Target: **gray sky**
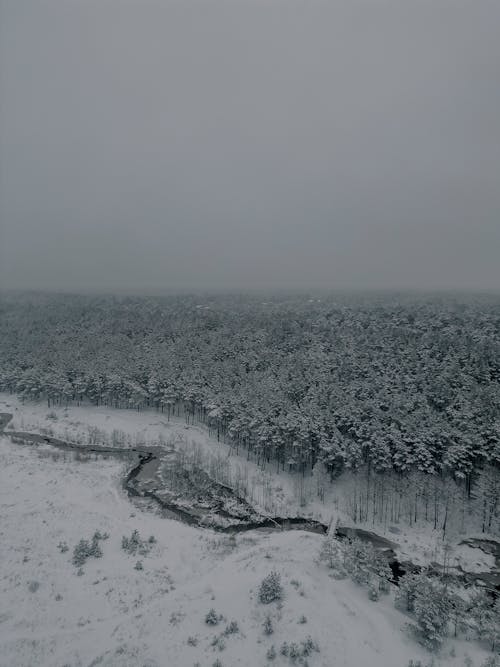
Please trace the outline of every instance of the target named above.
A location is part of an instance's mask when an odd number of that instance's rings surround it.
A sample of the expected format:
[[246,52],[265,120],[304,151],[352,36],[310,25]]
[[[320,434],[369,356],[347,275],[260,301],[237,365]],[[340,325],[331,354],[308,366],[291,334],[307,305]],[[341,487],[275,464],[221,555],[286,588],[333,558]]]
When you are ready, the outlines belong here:
[[0,283],[2,287],[75,290],[106,289],[415,288],[500,289],[500,3],[496,0],[345,0],[178,0],[0,0]]

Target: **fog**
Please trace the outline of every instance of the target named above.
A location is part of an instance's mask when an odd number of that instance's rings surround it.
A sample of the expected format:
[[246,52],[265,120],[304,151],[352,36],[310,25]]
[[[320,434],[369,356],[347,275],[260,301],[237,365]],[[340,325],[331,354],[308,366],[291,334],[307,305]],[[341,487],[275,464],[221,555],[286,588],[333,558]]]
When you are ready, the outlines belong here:
[[4,288],[65,290],[332,289],[500,289],[500,3],[483,0],[356,1],[236,0],[141,1],[113,0],[36,1],[0,0],[0,285]]

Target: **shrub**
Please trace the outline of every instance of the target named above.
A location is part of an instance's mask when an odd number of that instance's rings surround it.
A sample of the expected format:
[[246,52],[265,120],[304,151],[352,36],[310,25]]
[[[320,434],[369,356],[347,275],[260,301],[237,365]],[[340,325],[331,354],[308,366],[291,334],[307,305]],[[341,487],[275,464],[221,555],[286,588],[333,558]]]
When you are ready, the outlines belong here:
[[214,636],[211,642],[211,646],[215,648],[218,648],[219,652],[224,650],[226,646],[225,641],[222,635],[218,636]]
[[266,657],[269,660],[274,660],[276,657],[276,650],[274,646],[274,645],[270,647],[267,652]]
[[266,615],[263,625],[264,634],[269,635],[273,634],[274,630],[272,622],[270,615]]
[[218,625],[220,619],[216,612],[213,608],[211,608],[205,617],[205,624],[213,626]]
[[259,590],[259,599],[261,603],[268,604],[275,601],[281,600],[283,597],[283,588],[281,584],[281,579],[280,574],[275,571],[273,571],[262,580]]
[[226,627],[223,634],[226,636],[228,636],[232,634],[235,634],[239,632],[239,628],[238,623],[234,620],[233,619]]
[[301,656],[309,656],[314,651],[319,653],[319,647],[317,643],[313,640],[311,636],[307,636],[305,640],[301,642]]
[[99,544],[99,540],[103,538],[99,535],[101,533],[96,532],[92,538],[89,551],[89,556],[93,557],[98,558],[102,557],[103,553],[101,548]]
[[130,537],[123,536],[121,545],[123,550],[130,555],[135,555],[139,554],[144,556],[148,554],[156,542],[156,538],[151,536],[146,540],[141,539],[138,530],[134,530]]
[[75,547],[74,546],[72,561],[75,566],[81,568],[85,563],[87,559],[91,557],[98,558],[102,557],[103,553],[99,543],[100,541],[109,538],[108,534],[102,534],[97,530],[92,537],[90,542],[87,540],[81,539]]
[[141,561],[137,561],[134,567],[134,569],[139,571],[142,570],[143,570],[143,565]]
[[90,545],[87,540],[81,539],[74,548],[72,560],[73,564],[77,567],[82,567],[90,556]]
[[69,549],[69,548],[66,542],[61,541],[58,545],[58,548],[61,553],[64,553],[68,551]]
[[298,622],[300,623],[298,624],[303,624],[307,623],[307,619],[305,615],[301,615]]
[[190,646],[195,647],[198,645],[198,641],[197,637],[191,636],[189,636],[187,640],[187,644]]

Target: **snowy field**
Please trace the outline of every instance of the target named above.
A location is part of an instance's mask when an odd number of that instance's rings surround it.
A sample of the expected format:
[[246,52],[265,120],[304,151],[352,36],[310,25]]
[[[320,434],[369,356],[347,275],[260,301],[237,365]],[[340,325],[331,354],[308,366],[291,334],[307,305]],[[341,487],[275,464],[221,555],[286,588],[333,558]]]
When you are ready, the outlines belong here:
[[[369,601],[365,590],[348,581],[333,580],[325,566],[316,563],[322,537],[298,531],[269,534],[252,532],[237,536],[236,541],[208,530],[189,527],[135,507],[120,488],[125,465],[111,458],[79,462],[48,447],[31,448],[13,444],[6,438],[0,438],[0,667],[88,667],[93,666],[188,667],[289,665],[291,660],[278,655],[282,642],[300,642],[310,635],[320,648],[307,659],[310,667],[407,667],[409,660],[421,659],[426,666],[432,659],[404,630],[409,619],[392,607],[391,595],[378,602]],[[160,429],[177,433],[185,430],[181,422],[170,425],[157,414],[72,407],[51,425],[59,436],[68,428],[81,435],[84,424],[136,433],[154,439]],[[463,667],[467,654],[478,667],[487,656],[474,642],[447,641],[435,665]],[[87,560],[80,577],[71,561],[72,549],[81,538],[89,539],[96,530],[110,534],[102,543],[103,558]],[[29,430],[38,427],[48,411],[45,406],[21,406],[11,397],[3,397],[0,410],[15,412],[14,427]],[[257,593],[260,582],[272,569],[281,573],[286,595],[281,606],[260,604]],[[128,555],[121,549],[121,539],[136,529],[145,540],[152,534],[157,539],[147,556]],[[211,608],[224,617],[216,627],[205,624],[205,616]],[[202,430],[189,426],[189,438],[203,440],[208,448],[211,442]],[[275,633],[266,637],[262,626],[267,613],[271,616]],[[240,628],[212,645],[214,637],[220,637],[232,620]],[[265,654],[273,644],[278,654],[271,664]],[[58,544],[66,541],[70,550],[61,554]],[[139,559],[144,569],[134,569]]]
[[[244,449],[239,457],[230,446],[211,437],[204,425],[187,425],[183,418],[172,417],[168,422],[166,414],[152,410],[137,411],[88,405],[48,408],[45,403],[22,402],[13,395],[0,393],[0,412],[12,412],[13,418],[8,428],[36,433],[49,429],[52,435],[68,441],[87,443],[97,436],[96,444],[102,443],[101,436],[105,434],[108,445],[117,440],[120,446],[131,446],[161,442],[173,442],[176,448],[189,448],[198,447],[209,456],[221,458],[234,478],[246,478],[249,491],[247,498],[261,512],[276,516],[303,516],[321,521],[326,524],[352,525],[348,515],[342,511],[342,498],[349,494],[349,476],[343,476],[328,487],[323,503],[317,498],[314,481],[310,475],[303,479],[300,474],[276,473],[276,466],[270,463],[264,471],[251,461],[247,461]],[[422,566],[432,562],[442,563],[444,556],[444,546],[441,531],[430,529],[429,524],[388,526],[370,524],[357,524],[385,537],[399,545],[396,551],[401,561],[409,560]],[[494,557],[478,549],[458,544],[466,537],[485,538],[481,533],[470,530],[466,534],[451,534],[448,539],[451,549],[450,564],[472,572],[485,572],[495,565]],[[56,415],[56,419],[47,417]]]

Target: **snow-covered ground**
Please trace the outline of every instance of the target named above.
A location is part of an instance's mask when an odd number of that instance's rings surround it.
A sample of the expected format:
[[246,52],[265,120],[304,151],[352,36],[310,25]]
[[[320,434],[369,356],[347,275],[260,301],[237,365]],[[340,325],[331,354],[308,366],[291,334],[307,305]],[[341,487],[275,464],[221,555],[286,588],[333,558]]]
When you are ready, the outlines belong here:
[[[224,667],[242,666],[257,667],[267,666],[266,651],[274,644],[279,655],[272,663],[281,667],[292,663],[278,652],[282,642],[299,642],[309,635],[317,642],[321,651],[308,658],[310,667],[407,667],[409,659],[421,659],[424,666],[432,659],[403,629],[408,619],[393,607],[390,597],[371,603],[365,590],[348,581],[333,580],[325,566],[316,563],[322,537],[299,531],[272,533],[251,532],[239,535],[235,541],[208,530],[189,527],[133,506],[120,486],[125,464],[114,459],[80,462],[51,448],[14,445],[5,437],[0,439],[0,667],[89,667],[93,665],[120,667],[212,667],[218,658]],[[72,427],[76,436],[84,424],[143,433],[147,438],[163,433],[185,431],[182,423],[169,424],[157,414],[73,407],[50,423],[58,435]],[[82,538],[90,538],[96,529],[110,534],[102,544],[103,558],[88,560],[80,577],[71,561],[72,548]],[[449,641],[445,645],[436,665],[462,667],[467,653],[478,667],[486,657],[475,643]],[[38,427],[48,411],[45,406],[22,406],[11,397],[3,397],[0,410],[15,412],[14,427],[29,430]],[[282,608],[259,603],[257,593],[262,578],[274,569],[281,573],[285,591]],[[131,556],[121,549],[121,538],[136,529],[146,538],[153,534],[157,540],[147,556]],[[226,637],[224,651],[212,646],[212,640],[234,619],[240,631]],[[212,607],[225,618],[213,628],[205,624],[205,615]],[[213,445],[201,428],[189,427],[189,437]],[[272,617],[275,633],[266,637],[261,626],[267,613]],[[57,546],[65,541],[71,549],[63,554]],[[143,562],[143,570],[134,569],[137,559]]]
[[[112,460],[81,462],[48,455],[50,448],[36,449],[14,445],[4,438],[0,439],[0,605],[0,663],[1,667],[82,665],[145,666],[210,666],[219,658],[223,665],[265,666],[268,647],[303,639],[309,634],[318,642],[321,652],[313,655],[309,664],[327,667],[406,667],[410,658],[428,657],[402,630],[407,619],[392,607],[389,600],[371,603],[362,589],[349,582],[330,579],[326,568],[315,563],[321,537],[298,531],[271,534],[249,533],[238,536],[234,548],[227,538],[134,508],[120,488],[122,465]],[[56,545],[65,540],[71,548],[83,537],[88,539],[96,529],[111,535],[102,544],[104,557],[87,561],[81,577],[71,562],[71,550],[62,554]],[[257,591],[260,580],[274,568],[281,573],[286,593],[282,609],[258,603]],[[121,538],[136,528],[144,538],[153,535],[158,539],[148,556],[142,557],[144,570],[133,569],[138,558],[121,550]],[[210,646],[212,640],[232,619],[238,622],[239,632],[226,638],[223,652]],[[203,619],[211,607],[226,618],[217,627],[208,627]],[[261,625],[267,612],[273,617],[275,633],[266,638]],[[445,656],[450,646],[444,652],[443,665],[463,664]],[[197,646],[188,645],[188,637],[197,638]],[[280,656],[274,664],[288,664]],[[298,623],[303,614],[308,623]],[[469,653],[477,648],[467,644]],[[456,647],[458,656],[465,647]]]
[[[352,525],[349,517],[342,510],[342,496],[350,493],[348,475],[337,480],[328,488],[323,502],[316,497],[314,480],[309,475],[304,480],[300,474],[277,473],[274,463],[263,472],[254,462],[246,460],[245,450],[239,456],[226,444],[211,437],[204,425],[187,425],[184,419],[175,417],[168,421],[166,414],[152,410],[122,410],[88,405],[48,408],[45,403],[23,403],[13,395],[0,393],[0,412],[11,412],[14,418],[8,428],[31,432],[39,432],[49,428],[54,436],[70,441],[86,443],[97,434],[97,443],[101,443],[100,436],[106,434],[109,444],[116,440],[122,446],[162,441],[175,443],[175,447],[198,447],[208,455],[221,457],[233,479],[245,479],[249,492],[247,498],[256,508],[275,516],[304,516],[319,520],[326,524],[339,522],[343,525]],[[453,548],[448,560],[451,566],[459,566],[470,572],[485,572],[495,565],[494,556],[460,544],[466,535],[450,533],[444,543],[440,530],[433,531],[429,524],[389,526],[357,524],[398,543],[397,555],[401,561],[409,560],[422,566],[431,562],[442,563],[445,557],[444,551],[446,544]],[[467,537],[486,537],[478,533],[468,532]]]

